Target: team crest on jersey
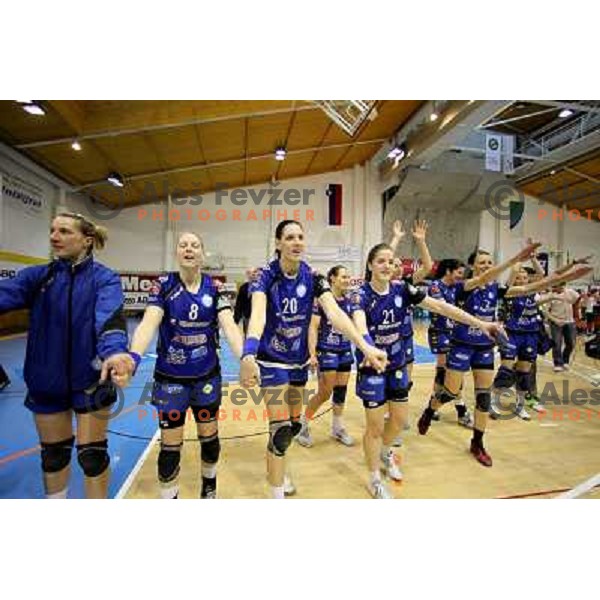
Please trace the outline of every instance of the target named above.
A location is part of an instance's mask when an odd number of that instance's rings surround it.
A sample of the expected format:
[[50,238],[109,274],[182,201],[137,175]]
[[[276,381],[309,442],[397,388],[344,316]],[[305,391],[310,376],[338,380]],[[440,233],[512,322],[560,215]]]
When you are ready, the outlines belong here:
[[400,296],[396,296],[394,300],[394,303],[396,307],[401,308],[403,303],[403,301],[401,297]]
[[213,302],[213,298],[210,295],[206,294],[202,296],[201,302],[204,306],[208,308],[212,306]]
[[307,289],[305,285],[304,284],[300,284],[297,288],[296,293],[298,297],[302,298],[306,295],[307,291]]
[[209,383],[207,383],[203,388],[203,390],[202,390],[204,394],[209,394],[212,392],[213,388],[213,386]]

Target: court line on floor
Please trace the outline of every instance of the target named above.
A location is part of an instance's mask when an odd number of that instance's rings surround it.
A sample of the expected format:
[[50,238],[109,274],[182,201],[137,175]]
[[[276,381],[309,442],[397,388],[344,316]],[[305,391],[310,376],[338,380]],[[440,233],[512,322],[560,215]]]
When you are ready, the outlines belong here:
[[117,493],[114,498],[117,499],[123,499],[129,490],[135,478],[143,466],[153,446],[158,439],[161,430],[157,430],[142,454]]
[[[594,385],[598,385],[598,380],[591,377],[584,373],[578,371],[571,367],[569,369],[564,371],[558,372],[560,373],[567,374],[571,373],[581,378]],[[545,358],[541,359],[547,363],[553,365],[552,361]]]
[[600,485],[600,473],[597,473],[596,475],[590,478],[566,492],[557,497],[556,499],[573,499],[578,497],[587,492]]

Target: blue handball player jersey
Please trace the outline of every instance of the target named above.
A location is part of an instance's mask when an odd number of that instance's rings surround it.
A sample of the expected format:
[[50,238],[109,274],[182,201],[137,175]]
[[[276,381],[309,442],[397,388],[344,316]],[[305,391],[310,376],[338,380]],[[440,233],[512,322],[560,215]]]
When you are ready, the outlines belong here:
[[158,278],[154,284],[148,300],[148,306],[157,306],[163,310],[164,314],[159,330],[157,349],[158,356],[155,371],[156,375],[178,379],[196,379],[209,373],[218,365],[217,344],[218,322],[218,313],[222,310],[231,308],[229,301],[219,290],[210,276],[203,274],[198,292],[192,293],[186,289],[178,273],[170,273]]
[[[317,349],[321,351],[330,352],[346,352],[351,350],[351,345],[350,341],[334,328],[323,310],[319,304],[315,301],[313,314],[321,318],[319,326],[317,344]],[[351,315],[351,301],[349,297],[335,298],[338,305],[347,315]]]
[[[388,356],[388,369],[394,369],[403,366],[405,359],[404,345],[402,332],[407,312],[411,306],[420,304],[427,295],[414,286],[404,281],[391,281],[387,293],[383,294],[376,292],[368,282],[364,283],[353,297],[353,310],[360,310],[364,311],[370,336],[377,347],[386,351]],[[365,357],[357,348],[356,353],[357,363],[360,364]]]
[[537,332],[540,327],[540,319],[539,312],[535,298],[536,294],[527,294],[527,295],[508,298],[504,299],[505,309],[505,326],[508,331],[521,332]]
[[[441,280],[433,280],[428,288],[428,295],[433,298],[445,301],[449,304],[454,305],[456,300],[456,285],[447,285]],[[454,327],[454,322],[446,317],[436,313],[432,313],[430,328],[437,331],[449,331]]]
[[267,306],[266,321],[257,356],[258,360],[294,365],[304,365],[308,359],[308,330],[312,316],[314,300],[330,290],[329,282],[321,275],[313,273],[308,264],[302,261],[295,276],[291,277],[284,274],[277,258],[261,269],[260,276],[250,284],[250,293],[261,292],[267,296]]
[[[505,295],[505,288],[500,288],[497,282],[492,282],[482,287],[478,287],[466,292],[464,288],[465,282],[458,282],[456,286],[456,305],[464,311],[483,321],[490,322],[495,321],[498,302]],[[453,341],[462,344],[477,346],[492,347],[494,343],[481,329],[457,322],[453,329]]]

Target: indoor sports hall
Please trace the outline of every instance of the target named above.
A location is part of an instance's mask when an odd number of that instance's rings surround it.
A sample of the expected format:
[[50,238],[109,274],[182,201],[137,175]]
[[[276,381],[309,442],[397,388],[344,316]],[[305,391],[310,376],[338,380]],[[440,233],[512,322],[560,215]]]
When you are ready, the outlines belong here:
[[[272,497],[264,461],[285,458],[288,499],[366,499],[374,496],[363,443],[370,406],[357,392],[357,360],[352,361],[342,401],[326,396],[315,415],[306,416],[307,403],[323,384],[324,363],[310,362],[308,349],[301,366],[307,373],[298,420],[284,416],[285,429],[274,428],[264,402],[268,388],[242,384],[240,355],[230,337],[239,335],[242,360],[258,358],[263,386],[272,365],[261,353],[267,334],[248,346],[252,316],[238,318],[236,306],[246,289],[253,313],[256,296],[269,298],[265,333],[272,315],[294,313],[307,288],[278,304],[263,279],[285,251],[285,232],[277,239],[278,224],[290,221],[301,231],[297,253],[312,280],[332,284],[331,269],[339,265],[347,275],[344,293],[351,303],[374,290],[366,273],[377,245],[391,243],[397,286],[414,290],[410,340],[413,358],[407,391],[407,418],[389,451],[402,475],[382,466],[382,480],[393,499],[466,498],[517,499],[600,498],[600,461],[600,101],[548,100],[1,100],[0,111],[0,498],[90,497],[89,479],[105,478],[108,499],[155,499],[177,478],[176,498],[199,499],[204,479],[218,476],[217,499],[256,499]],[[528,376],[528,388],[492,386],[487,392],[492,404],[482,411],[481,391],[468,370],[459,394],[475,425],[458,422],[454,404],[444,405],[424,435],[420,433],[422,417],[447,386],[434,384],[439,353],[431,346],[434,313],[419,304],[435,290],[437,268],[448,259],[459,261],[466,280],[477,275],[477,260],[484,253],[493,265],[508,265],[497,277],[498,286],[514,287],[513,270],[534,264],[529,282],[549,281],[529,293],[538,295],[541,329],[554,345],[535,352],[536,383]],[[166,345],[157,325],[139,353],[146,308],[161,297],[160,314],[186,290],[180,262],[191,259],[180,245],[191,237],[200,244],[199,285],[207,284],[215,295],[219,383],[202,383],[202,394],[220,390],[220,405],[211,419],[219,433],[199,439],[193,410],[184,412],[182,445],[167,444],[154,402],[162,355],[170,366],[186,364],[185,345],[200,344],[194,358],[205,352],[199,338],[180,334]],[[101,344],[114,344],[123,363],[106,361],[111,404],[82,414],[67,403],[88,390],[74,374],[78,368],[95,373],[93,397],[109,352]],[[104,248],[82,255],[62,273],[64,221],[86,240],[88,226],[107,229]],[[93,284],[110,275],[117,311],[98,308],[108,292],[90,292],[74,283],[87,260],[100,263]],[[486,412],[485,445],[494,466],[475,460],[469,445],[479,412]],[[490,341],[494,374],[501,370],[501,348],[512,339],[508,331]],[[315,294],[314,307],[294,334],[310,348],[309,322],[320,300]],[[62,410],[73,435],[56,431],[51,416]],[[311,443],[301,444],[294,423],[310,424]],[[205,295],[180,325],[191,328]],[[54,490],[50,479],[67,474],[68,487]],[[235,334],[223,327],[223,313],[236,320]],[[90,361],[83,354],[89,335],[96,339]],[[82,428],[105,432],[81,443]],[[500,306],[489,321],[509,323]],[[340,440],[335,419],[342,419],[348,443]],[[385,309],[383,326],[393,330],[394,316]],[[165,291],[168,275],[182,287]],[[283,272],[277,290],[294,277]],[[180,384],[165,378],[167,394]],[[65,279],[64,296],[52,291]],[[354,306],[371,323],[375,315]],[[116,385],[123,372],[128,385]]]

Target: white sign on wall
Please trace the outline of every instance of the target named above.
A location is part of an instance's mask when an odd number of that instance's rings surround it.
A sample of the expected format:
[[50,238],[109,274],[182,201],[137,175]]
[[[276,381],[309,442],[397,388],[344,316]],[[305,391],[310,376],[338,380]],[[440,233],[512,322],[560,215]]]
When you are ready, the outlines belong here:
[[46,200],[42,189],[36,185],[26,181],[19,177],[12,175],[4,175],[1,180],[1,185],[3,200],[3,205],[10,203],[19,207],[23,210],[31,214],[38,214],[43,213],[46,209]]
[[486,136],[485,159],[485,170],[500,172],[502,169],[502,142],[503,136],[498,134],[492,134],[488,133]]

